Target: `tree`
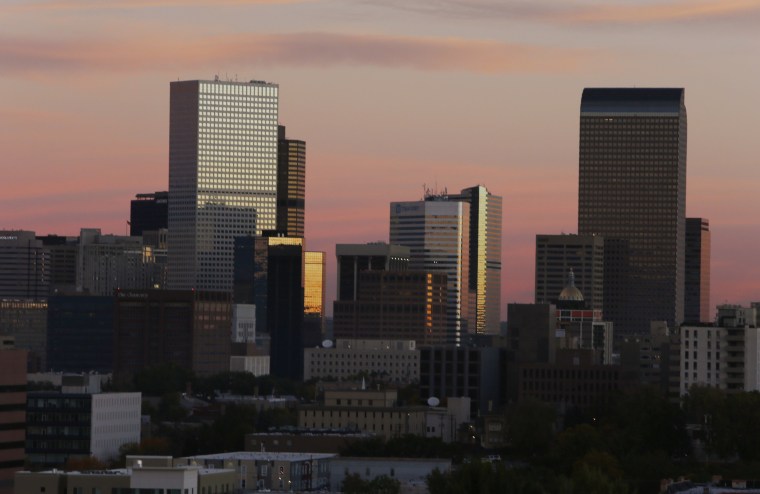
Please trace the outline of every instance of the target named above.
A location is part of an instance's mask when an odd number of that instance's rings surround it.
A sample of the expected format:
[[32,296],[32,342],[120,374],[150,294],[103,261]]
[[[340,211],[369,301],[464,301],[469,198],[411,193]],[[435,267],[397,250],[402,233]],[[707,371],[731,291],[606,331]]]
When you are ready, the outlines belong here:
[[534,457],[545,454],[547,452],[553,438],[556,419],[556,412],[552,406],[536,400],[527,399],[514,405],[507,412],[508,428],[508,437],[511,444],[517,452],[522,453],[529,457]]

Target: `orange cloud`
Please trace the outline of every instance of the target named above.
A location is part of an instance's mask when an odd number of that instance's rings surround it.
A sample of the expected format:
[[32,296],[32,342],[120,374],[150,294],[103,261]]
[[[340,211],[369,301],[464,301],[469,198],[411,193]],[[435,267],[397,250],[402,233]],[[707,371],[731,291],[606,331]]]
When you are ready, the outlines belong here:
[[240,34],[200,37],[187,35],[187,39],[167,38],[161,34],[110,40],[78,39],[55,40],[0,36],[0,63],[5,73],[31,73],[98,69],[116,72],[193,68],[206,65],[243,64],[262,66],[298,66],[319,67],[345,65],[374,66],[440,71],[459,71],[490,74],[501,73],[553,73],[574,71],[591,62],[593,53],[588,51],[458,38],[443,38],[357,34],[294,33],[290,34]]

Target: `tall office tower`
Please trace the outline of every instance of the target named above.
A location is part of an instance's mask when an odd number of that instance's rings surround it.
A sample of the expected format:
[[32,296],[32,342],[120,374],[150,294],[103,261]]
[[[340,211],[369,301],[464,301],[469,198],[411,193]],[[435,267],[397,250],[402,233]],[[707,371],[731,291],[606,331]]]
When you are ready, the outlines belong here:
[[447,274],[447,344],[460,344],[464,335],[472,330],[470,314],[471,291],[469,289],[470,236],[470,203],[459,201],[437,200],[429,196],[427,200],[411,202],[393,202],[390,206],[390,243],[410,247],[410,270]]
[[580,114],[578,234],[583,235],[600,235],[605,238],[604,317],[614,323],[616,335],[647,334],[652,320],[666,321],[673,328],[683,321],[687,120],[683,89],[627,88],[586,88],[583,93]]
[[595,310],[602,310],[603,306],[604,244],[604,240],[601,236],[585,235],[536,235],[535,283],[535,303],[554,303],[568,282],[568,271],[573,270],[575,284],[584,295],[588,308]]
[[470,204],[469,256],[470,254],[468,282],[469,289],[473,297],[472,308],[472,332],[492,334],[498,334],[501,318],[501,256],[502,222],[502,197],[491,194],[483,185],[463,189],[458,195],[430,196],[428,200],[464,201]]
[[304,256],[304,312],[303,331],[304,347],[312,347],[320,345],[323,340],[324,332],[325,301],[326,267],[326,253],[318,251],[305,251]]
[[130,204],[130,236],[142,236],[144,231],[156,231],[168,228],[168,191],[160,191],[158,192],[137,194],[135,198]]
[[409,247],[378,242],[363,244],[337,244],[336,249],[338,288],[337,300],[342,301],[356,300],[360,285],[360,273],[364,271],[405,271],[409,268],[410,252]]
[[686,218],[686,229],[685,277],[684,300],[684,321],[692,323],[698,322],[707,323],[711,322],[710,307],[710,271],[711,237],[709,226],[709,220],[704,218]]
[[303,379],[303,332],[304,308],[303,239],[269,234],[274,236],[254,237],[236,237],[234,245],[234,303],[255,304],[256,334],[267,333],[271,339],[270,358],[271,375],[284,378]]
[[231,291],[233,280],[233,244],[235,236],[256,235],[276,228],[278,85],[260,81],[242,82],[214,81],[184,81],[171,83],[170,108],[169,185],[169,287],[173,289],[197,289]]
[[305,163],[306,145],[304,141],[286,138],[286,126],[278,126],[278,151],[277,174],[277,230],[289,237],[304,237],[305,223]]
[[20,298],[37,300],[46,298],[48,294],[50,271],[49,255],[43,246],[42,242],[36,239],[35,233],[30,231],[0,230],[0,299],[7,298]]

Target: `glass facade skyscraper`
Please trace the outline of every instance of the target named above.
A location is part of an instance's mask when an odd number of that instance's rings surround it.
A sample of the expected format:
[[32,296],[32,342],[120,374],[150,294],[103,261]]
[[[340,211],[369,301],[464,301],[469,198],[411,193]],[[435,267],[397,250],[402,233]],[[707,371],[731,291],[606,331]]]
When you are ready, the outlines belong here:
[[304,237],[305,225],[305,168],[306,146],[305,141],[286,138],[286,126],[279,126],[278,135],[278,160],[277,183],[277,230],[290,237]]
[[433,273],[442,273],[447,275],[447,342],[454,344],[461,343],[462,338],[469,330],[471,297],[468,283],[470,256],[470,204],[463,201],[431,200],[410,202],[393,202],[390,206],[390,243],[409,247],[410,251],[409,269]]
[[588,88],[583,91],[580,113],[578,235],[602,235],[605,239],[604,292],[604,319],[614,322],[617,335],[648,332],[651,320],[666,321],[672,328],[682,323],[684,312],[684,269],[687,120],[683,88]]
[[169,222],[169,286],[174,289],[198,289],[231,291],[233,276],[233,243],[236,236],[261,235],[264,230],[273,230],[277,227],[278,85],[261,81],[241,82],[196,80],[172,82],[170,93]]
[[473,332],[479,333],[498,334],[501,317],[501,257],[502,235],[502,197],[491,194],[483,185],[463,189],[459,195],[447,195],[444,200],[455,201],[464,201],[470,204],[469,253],[470,257],[469,266],[468,284],[472,299]]

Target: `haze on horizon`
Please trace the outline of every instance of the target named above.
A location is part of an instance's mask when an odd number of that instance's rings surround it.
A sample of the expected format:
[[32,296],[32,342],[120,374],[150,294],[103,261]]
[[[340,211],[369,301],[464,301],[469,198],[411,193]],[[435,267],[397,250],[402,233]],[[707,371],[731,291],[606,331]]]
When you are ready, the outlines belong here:
[[480,183],[504,199],[503,302],[532,302],[535,234],[577,232],[578,114],[582,88],[610,86],[685,87],[688,115],[687,216],[709,218],[712,234],[712,303],[746,303],[760,296],[760,268],[755,253],[760,237],[760,220],[753,198],[760,180],[757,133],[760,117],[760,33],[760,0],[655,1],[627,0],[612,5],[598,0],[556,1],[436,0],[12,0],[0,10],[0,142],[4,192],[0,202],[0,228],[73,235],[82,227],[98,227],[109,233],[123,234],[134,194],[167,189],[169,81],[181,79],[263,79],[280,84],[280,119],[292,137],[307,141],[306,248],[328,252],[328,302],[334,292],[334,244],[388,240],[388,203],[421,198],[424,184],[454,191]]

